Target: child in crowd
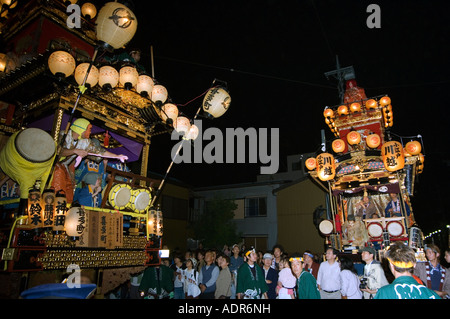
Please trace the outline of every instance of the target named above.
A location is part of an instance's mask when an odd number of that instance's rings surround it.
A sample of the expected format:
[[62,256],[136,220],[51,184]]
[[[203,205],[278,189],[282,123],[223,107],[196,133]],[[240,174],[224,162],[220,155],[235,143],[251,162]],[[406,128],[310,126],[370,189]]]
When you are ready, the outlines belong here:
[[282,258],[279,263],[280,271],[278,277],[278,285],[277,289],[278,293],[278,299],[295,299],[294,292],[295,286],[297,281],[295,276],[293,275],[287,258]]
[[198,281],[198,277],[199,273],[198,272],[195,268],[196,268],[196,261],[194,258],[190,258],[185,261],[186,268],[184,271],[184,290],[186,299],[198,299],[201,292],[198,286],[199,282]]

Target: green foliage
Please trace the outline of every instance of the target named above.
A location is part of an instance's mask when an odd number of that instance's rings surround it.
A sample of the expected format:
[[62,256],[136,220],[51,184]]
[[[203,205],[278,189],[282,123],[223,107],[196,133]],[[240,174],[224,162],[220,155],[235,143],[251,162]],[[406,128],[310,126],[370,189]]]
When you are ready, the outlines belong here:
[[215,198],[215,199],[205,202],[205,208],[203,213],[198,220],[192,225],[196,238],[202,241],[204,247],[221,249],[224,244],[230,245],[241,240],[241,234],[237,234],[236,226],[233,220],[235,211],[237,207],[233,200]]

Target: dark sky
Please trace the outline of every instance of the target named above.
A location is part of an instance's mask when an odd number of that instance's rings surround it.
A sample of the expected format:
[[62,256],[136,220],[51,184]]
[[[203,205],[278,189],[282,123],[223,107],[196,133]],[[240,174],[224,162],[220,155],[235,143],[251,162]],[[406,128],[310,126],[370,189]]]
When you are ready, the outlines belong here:
[[[335,80],[326,78],[323,73],[336,69],[336,54],[342,67],[353,66],[359,86],[364,88],[368,97],[386,94],[391,97],[394,115],[393,133],[402,136],[422,135],[424,143],[425,169],[419,180],[413,200],[414,210],[417,215],[435,214],[437,220],[448,223],[449,205],[445,199],[448,195],[449,157],[448,109],[450,40],[449,5],[447,1],[414,0],[378,1],[282,1],[278,0],[220,1],[205,0],[201,1],[166,0],[162,1],[134,1],[139,29],[129,46],[137,46],[143,50],[143,63],[150,72],[150,45],[154,48],[155,78],[167,88],[174,103],[184,104],[205,92],[216,78],[227,82],[232,100],[230,108],[221,118],[203,122],[204,129],[211,126],[222,128],[280,128],[280,171],[286,171],[285,156],[316,151],[320,147],[321,130],[325,128],[327,140],[333,139],[322,115],[325,106],[339,104],[339,97]],[[216,164],[204,165],[183,163],[173,167],[169,175],[195,186],[202,186],[255,181],[261,164]],[[167,134],[153,137],[149,155],[149,170],[164,174],[171,160],[170,151],[176,142]],[[379,4],[381,11],[381,29],[369,29],[366,22],[370,14],[366,10],[370,3]],[[180,106],[181,111],[192,117],[202,102],[203,97],[185,106]],[[418,217],[425,225],[429,218]]]

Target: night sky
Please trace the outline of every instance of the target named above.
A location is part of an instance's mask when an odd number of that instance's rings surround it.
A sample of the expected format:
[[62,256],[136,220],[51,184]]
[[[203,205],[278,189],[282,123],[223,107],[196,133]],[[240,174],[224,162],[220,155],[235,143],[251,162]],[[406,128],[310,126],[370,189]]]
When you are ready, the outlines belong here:
[[[450,160],[448,124],[449,60],[450,55],[449,36],[449,5],[447,1],[414,0],[404,1],[279,1],[274,0],[246,1],[182,1],[166,0],[162,1],[134,1],[139,29],[128,47],[139,47],[143,52],[142,64],[151,72],[150,46],[153,46],[155,78],[168,89],[170,97],[175,104],[185,104],[205,92],[216,78],[226,82],[232,99],[230,109],[220,118],[203,122],[203,127],[234,128],[280,128],[280,172],[287,170],[285,159],[287,155],[314,152],[320,147],[321,130],[325,129],[327,140],[332,141],[332,135],[324,121],[322,113],[325,106],[340,104],[336,80],[325,78],[324,73],[336,69],[336,55],[342,67],[354,66],[358,86],[364,88],[368,97],[386,94],[391,97],[394,115],[393,133],[402,137],[422,135],[424,144],[425,168],[418,181],[412,203],[416,218],[426,233],[449,223],[448,182]],[[255,181],[261,164],[213,164],[207,165],[182,163],[173,167],[169,176],[195,186],[204,186]],[[152,138],[149,156],[149,170],[163,175],[171,161],[170,152],[176,142],[166,134]],[[381,11],[381,28],[370,29],[365,22],[372,12],[365,12],[370,3],[379,4]],[[192,118],[203,99],[202,97],[187,105],[178,108]]]

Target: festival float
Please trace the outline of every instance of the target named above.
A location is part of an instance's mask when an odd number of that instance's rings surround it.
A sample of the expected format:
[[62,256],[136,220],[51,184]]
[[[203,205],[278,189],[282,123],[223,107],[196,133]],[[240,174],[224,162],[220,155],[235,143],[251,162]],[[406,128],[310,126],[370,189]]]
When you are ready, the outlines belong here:
[[379,253],[378,258],[382,258],[383,252],[393,242],[402,241],[414,248],[419,259],[423,259],[423,233],[415,222],[411,199],[414,194],[414,186],[424,167],[423,142],[420,135],[412,137],[401,137],[392,132],[394,116],[393,102],[387,94],[368,98],[363,88],[357,86],[352,66],[340,69],[338,63],[338,69],[325,75],[337,75],[340,81],[341,104],[325,107],[323,113],[324,119],[334,138],[328,144],[323,140],[321,151],[306,160],[305,165],[310,175],[328,194],[327,209],[316,210],[316,227],[325,240],[325,245],[333,247],[343,253],[356,253],[365,246],[371,246]]
[[[137,64],[129,60],[112,61],[105,58],[127,45],[137,30],[138,19],[130,8],[119,2],[108,2],[98,12],[95,6],[88,3],[78,6],[75,1],[2,1],[0,29],[5,52],[0,54],[0,142],[1,194],[0,247],[2,251],[0,263],[0,274],[4,287],[15,287],[7,294],[14,297],[35,283],[33,274],[57,273],[64,274],[75,265],[79,270],[90,270],[95,274],[96,296],[102,296],[149,266],[159,265],[163,234],[163,214],[157,200],[164,181],[147,177],[148,155],[152,136],[179,132],[187,142],[196,138],[198,131],[192,120],[181,114],[164,86],[155,79],[154,75],[137,69]],[[62,159],[63,142],[72,131],[76,131],[79,123],[90,127],[90,137],[112,156],[91,153],[85,158],[78,157],[72,161],[78,183],[74,193],[63,191],[56,182],[55,168]],[[219,117],[229,108],[230,98],[225,86],[213,86],[208,90],[195,118],[201,110],[211,118]],[[139,173],[132,173],[126,164],[134,164],[141,169]],[[78,192],[77,201],[72,201]]]

